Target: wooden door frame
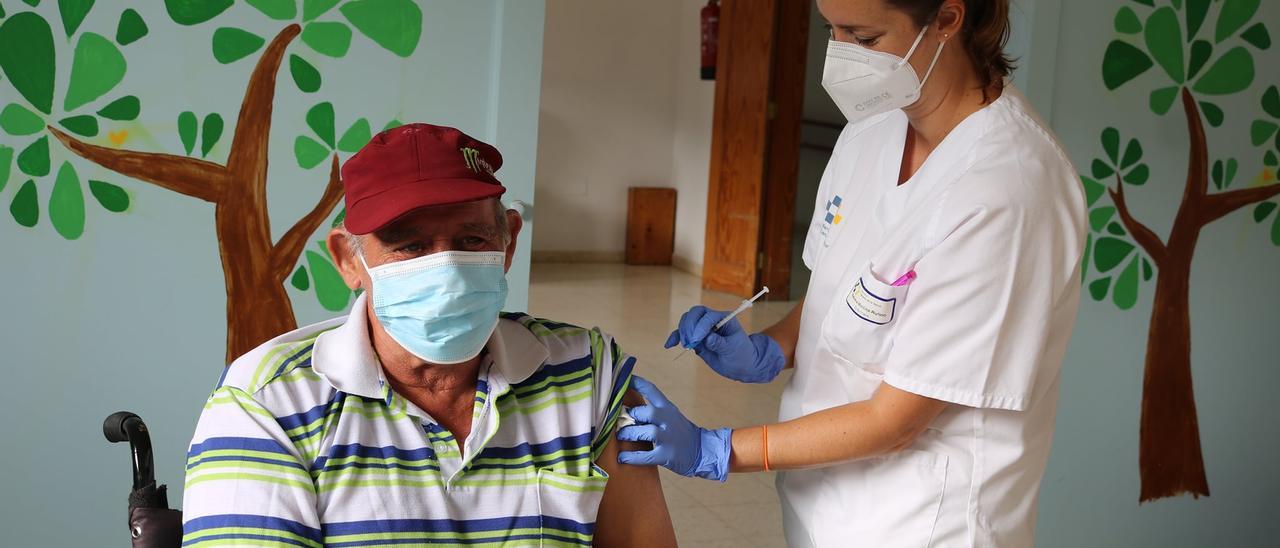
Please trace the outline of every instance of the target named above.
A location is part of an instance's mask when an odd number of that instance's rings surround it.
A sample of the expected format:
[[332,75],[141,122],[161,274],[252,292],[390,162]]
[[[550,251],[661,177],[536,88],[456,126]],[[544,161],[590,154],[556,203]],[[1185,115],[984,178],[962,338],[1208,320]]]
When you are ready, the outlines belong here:
[[[771,299],[789,299],[791,251],[803,103],[810,0],[735,0],[722,5],[709,180],[703,278],[703,288],[743,296],[752,295],[760,285],[769,285]],[[759,52],[766,49],[767,67],[762,75]],[[772,29],[760,34],[759,28]],[[731,205],[727,200],[742,200]]]

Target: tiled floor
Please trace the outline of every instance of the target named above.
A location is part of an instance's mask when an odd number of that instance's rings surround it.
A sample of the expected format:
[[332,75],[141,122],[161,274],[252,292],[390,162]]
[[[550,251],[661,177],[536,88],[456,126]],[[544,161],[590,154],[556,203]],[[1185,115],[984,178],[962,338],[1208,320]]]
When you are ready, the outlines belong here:
[[[597,326],[614,336],[624,349],[639,359],[638,373],[656,383],[693,421],[705,427],[746,426],[776,419],[779,396],[789,373],[767,386],[744,385],[723,379],[706,367],[692,352],[673,362],[678,350],[664,350],[661,346],[684,312],[696,304],[732,310],[741,298],[701,290],[698,278],[667,267],[636,267],[612,264],[535,264],[532,269],[529,313],[542,317],[589,327]],[[662,469],[663,486],[679,540],[683,546],[730,547],[785,547],[773,473],[734,475],[724,484],[680,477]],[[739,317],[747,329],[760,329],[778,320],[791,309],[791,302],[762,302]]]

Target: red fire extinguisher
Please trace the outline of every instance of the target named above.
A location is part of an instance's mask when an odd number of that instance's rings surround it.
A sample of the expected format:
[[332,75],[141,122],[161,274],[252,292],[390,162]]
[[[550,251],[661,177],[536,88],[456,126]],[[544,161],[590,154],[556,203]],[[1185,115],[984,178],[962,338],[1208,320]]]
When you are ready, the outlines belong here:
[[719,0],[708,0],[708,4],[701,9],[701,80],[715,80],[716,66],[719,16]]

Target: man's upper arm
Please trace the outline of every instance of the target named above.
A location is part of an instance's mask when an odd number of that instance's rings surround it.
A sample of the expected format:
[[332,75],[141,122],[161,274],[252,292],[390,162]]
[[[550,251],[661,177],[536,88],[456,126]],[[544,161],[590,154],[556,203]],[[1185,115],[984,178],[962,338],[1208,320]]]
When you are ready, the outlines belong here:
[[269,411],[241,389],[223,385],[214,392],[201,415],[189,452],[184,499],[184,546],[222,545],[240,539],[261,546],[322,546],[323,540],[316,511],[314,484],[294,445]]
[[[657,468],[618,464],[617,455],[622,450],[650,450],[647,443],[618,441],[611,432],[609,441],[595,463],[610,475],[597,517],[595,540],[596,546],[640,546],[653,547],[676,546],[675,534],[664,497]],[[624,404],[627,408],[645,404],[643,398],[633,390],[628,390],[624,397]]]

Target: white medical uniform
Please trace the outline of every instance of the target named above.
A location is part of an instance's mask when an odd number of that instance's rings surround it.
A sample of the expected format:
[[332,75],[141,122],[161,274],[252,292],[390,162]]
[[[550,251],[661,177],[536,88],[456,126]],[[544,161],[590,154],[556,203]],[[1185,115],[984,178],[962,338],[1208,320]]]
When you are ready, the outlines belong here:
[[[784,508],[787,539],[792,546],[849,547],[1032,546],[1038,488],[1048,459],[1058,398],[1061,363],[1075,319],[1080,290],[1080,265],[1086,231],[1084,198],[1077,174],[1056,140],[1018,90],[1007,84],[1001,97],[959,124],[906,184],[897,185],[908,122],[900,110],[845,127],[823,177],[802,257],[813,273],[805,301],[795,359],[796,371],[783,396],[779,418],[786,420],[869,398],[881,384],[952,403],[908,449],[891,455],[821,468],[780,474],[778,484]],[[891,285],[911,269],[918,277],[905,287]]]

